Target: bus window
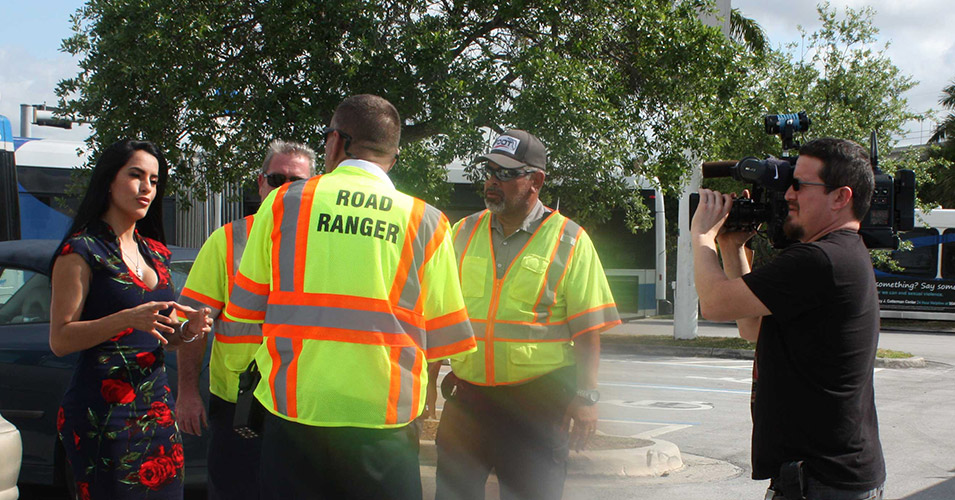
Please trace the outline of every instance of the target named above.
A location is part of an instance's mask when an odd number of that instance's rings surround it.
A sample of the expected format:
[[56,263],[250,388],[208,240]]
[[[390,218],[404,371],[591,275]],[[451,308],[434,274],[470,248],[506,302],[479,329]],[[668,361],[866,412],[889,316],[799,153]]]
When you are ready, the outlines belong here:
[[904,251],[897,250],[892,252],[892,258],[905,269],[898,274],[912,277],[931,278],[936,278],[938,258],[938,231],[933,228],[916,228],[900,235],[903,241],[910,241],[914,247],[910,250]]
[[942,278],[951,279],[955,279],[955,229],[945,229],[943,236],[943,240],[941,258],[941,270]]

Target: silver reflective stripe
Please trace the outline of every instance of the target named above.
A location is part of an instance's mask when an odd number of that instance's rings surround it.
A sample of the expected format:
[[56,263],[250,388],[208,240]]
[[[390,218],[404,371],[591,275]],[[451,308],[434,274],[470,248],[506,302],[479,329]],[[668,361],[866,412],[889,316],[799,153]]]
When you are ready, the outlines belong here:
[[232,269],[237,273],[241,259],[247,244],[248,226],[246,217],[232,222],[232,231],[233,247],[232,252],[233,258]]
[[590,311],[569,320],[570,329],[575,334],[609,322],[619,321],[620,317],[614,304],[610,304],[605,307]]
[[[279,358],[279,366],[276,375],[273,387],[273,395],[276,405],[276,410],[283,415],[289,415],[287,391],[288,375],[288,369],[290,364],[294,358],[293,343],[292,339],[278,337],[274,339]],[[263,376],[268,376],[268,374],[263,374]]]
[[187,296],[180,295],[178,302],[179,304],[191,307],[195,309],[199,309],[205,307],[209,307],[212,311],[209,317],[216,318],[221,314],[221,309],[212,307],[202,302]]
[[459,323],[432,330],[427,330],[428,338],[427,349],[432,350],[451,345],[471,337],[472,335],[472,329],[468,326],[474,324],[465,321]]
[[527,341],[544,341],[569,340],[571,337],[571,331],[566,323],[552,324],[548,325],[540,324],[519,324],[496,322],[494,324],[494,335],[495,339],[501,339]]
[[556,299],[556,289],[567,265],[574,246],[579,235],[580,226],[567,218],[567,223],[559,236],[558,247],[553,259],[549,264],[544,285],[544,290],[540,301],[535,310],[535,321],[544,321],[548,319],[548,308],[554,304]]
[[262,336],[262,329],[260,324],[256,324],[237,322],[216,320],[215,324],[216,334],[222,335],[227,337]]
[[279,271],[280,281],[280,291],[295,292],[295,253],[298,219],[301,205],[303,188],[308,182],[296,182],[291,184],[282,199],[284,204],[280,229]]
[[485,212],[480,212],[467,217],[461,225],[456,237],[454,240],[454,246],[456,254],[460,260],[464,252],[471,235],[481,216]]
[[486,331],[487,321],[476,321],[472,319],[470,322],[472,329],[474,335],[477,340],[483,340],[486,335]]
[[242,308],[253,311],[262,312],[266,311],[268,297],[263,295],[256,294],[245,289],[240,285],[236,283],[233,287],[229,300],[232,303]]
[[418,274],[423,265],[425,248],[435,233],[441,221],[441,212],[435,208],[426,204],[415,238],[412,244],[414,260],[404,284],[397,306],[410,310],[414,310],[421,292],[421,287]]
[[390,313],[321,306],[313,306],[270,304],[266,314],[265,323],[273,325],[286,325],[311,327],[345,329],[349,330],[391,334],[407,334],[415,344],[423,349],[424,330],[408,323],[400,320]]
[[401,349],[398,361],[400,368],[399,375],[400,379],[399,392],[396,411],[398,423],[412,420],[416,415],[412,415],[412,410],[414,383],[414,376],[413,371],[418,353],[418,349],[414,347],[406,347]]

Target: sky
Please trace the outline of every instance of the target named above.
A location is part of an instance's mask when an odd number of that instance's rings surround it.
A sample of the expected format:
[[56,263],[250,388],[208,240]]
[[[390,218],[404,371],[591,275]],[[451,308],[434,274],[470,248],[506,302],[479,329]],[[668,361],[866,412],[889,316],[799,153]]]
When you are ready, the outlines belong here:
[[[74,76],[78,71],[78,59],[59,51],[61,40],[71,35],[70,17],[84,2],[80,0],[0,0],[0,113],[10,119],[15,135],[19,135],[19,104],[56,104],[55,88],[58,81]],[[955,80],[955,11],[950,0],[832,0],[830,4],[841,12],[846,6],[858,9],[868,4],[876,10],[874,24],[880,30],[879,45],[889,41],[888,55],[903,73],[918,81],[918,85],[906,94],[911,110],[920,113],[931,109],[940,110],[939,100],[942,88]],[[732,5],[757,22],[765,29],[774,48],[799,39],[798,25],[810,34],[820,26],[814,1],[792,0],[783,2],[762,0],[733,0]],[[71,130],[33,126],[33,136],[69,140],[83,140],[89,133],[89,126],[76,126]],[[901,145],[924,143],[934,126],[931,121],[907,123],[908,133],[899,140]]]

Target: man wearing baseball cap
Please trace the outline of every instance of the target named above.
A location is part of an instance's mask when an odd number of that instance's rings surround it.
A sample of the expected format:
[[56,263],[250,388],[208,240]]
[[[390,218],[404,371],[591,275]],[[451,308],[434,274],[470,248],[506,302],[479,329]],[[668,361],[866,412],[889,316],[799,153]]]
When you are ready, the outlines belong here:
[[596,431],[598,391],[599,334],[621,323],[606,278],[589,236],[580,226],[538,201],[546,175],[547,153],[542,141],[524,130],[509,130],[495,140],[490,152],[475,159],[474,165],[483,176],[486,210],[462,219],[452,229],[464,298],[478,345],[477,351],[451,358],[452,371],[441,384],[446,401],[437,434],[437,499],[483,499],[488,474],[495,469],[501,489],[501,498],[559,499],[562,495],[569,449],[581,450]]

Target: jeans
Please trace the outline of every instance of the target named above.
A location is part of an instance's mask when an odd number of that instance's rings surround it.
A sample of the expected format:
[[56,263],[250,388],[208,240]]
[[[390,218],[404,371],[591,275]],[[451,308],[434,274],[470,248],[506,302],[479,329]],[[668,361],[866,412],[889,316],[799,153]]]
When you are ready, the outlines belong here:
[[[884,484],[870,490],[849,490],[834,488],[826,485],[818,481],[811,477],[807,478],[807,492],[806,496],[807,500],[882,500],[883,496]],[[788,499],[780,493],[774,491],[770,488],[765,496],[765,500],[799,500],[797,499]]]

